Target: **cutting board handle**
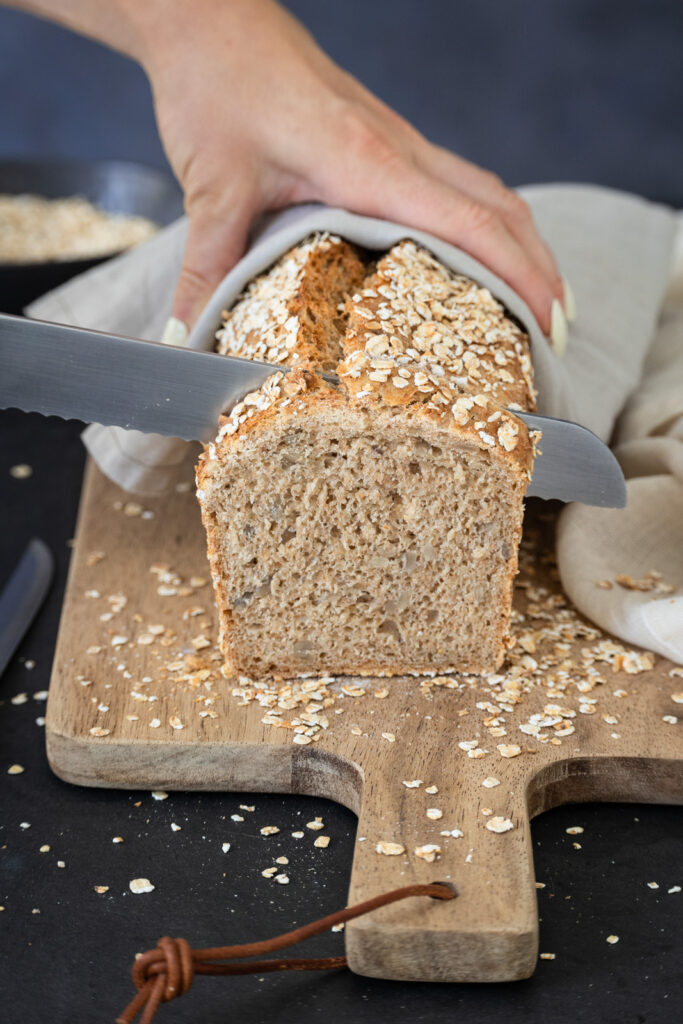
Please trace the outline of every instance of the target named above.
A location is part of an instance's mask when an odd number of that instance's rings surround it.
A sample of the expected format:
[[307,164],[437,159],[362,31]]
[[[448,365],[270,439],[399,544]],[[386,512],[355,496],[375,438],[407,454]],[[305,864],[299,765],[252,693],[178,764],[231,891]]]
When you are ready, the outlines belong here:
[[[392,769],[391,755],[383,758],[383,772],[367,773],[361,794],[357,842],[348,900],[351,905],[391,888],[412,883],[444,882],[454,887],[459,898],[448,902],[410,899],[347,924],[346,949],[350,968],[363,975],[403,980],[436,981],[499,981],[529,977],[537,961],[537,911],[529,817],[524,786],[515,795],[506,784],[490,789],[479,785],[480,795],[475,807],[463,784],[473,761],[464,758],[461,780],[456,779],[433,795],[425,792],[430,776],[425,770],[421,787],[411,788],[402,785],[399,763]],[[431,863],[419,857],[414,850],[428,844],[437,844],[442,852]],[[502,833],[490,832],[485,825],[498,816],[512,821],[514,828]],[[406,851],[398,856],[377,853],[378,842],[399,843]],[[442,817],[435,821],[425,813],[431,808],[442,811]],[[455,828],[464,832],[461,838],[440,835]]]

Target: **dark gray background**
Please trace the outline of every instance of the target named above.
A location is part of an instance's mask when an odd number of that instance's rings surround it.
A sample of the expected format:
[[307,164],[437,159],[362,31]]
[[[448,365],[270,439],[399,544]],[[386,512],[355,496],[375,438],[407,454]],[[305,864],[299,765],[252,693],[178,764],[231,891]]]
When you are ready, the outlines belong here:
[[[682,72],[683,5],[677,0],[342,0],[293,0],[288,4],[331,55],[433,139],[498,172],[511,184],[548,180],[598,181],[683,205],[683,76]],[[163,166],[164,158],[155,128],[150,93],[143,73],[130,61],[56,27],[14,11],[0,10],[0,155],[35,154],[125,158]]]
[[[355,834],[355,816],[327,801],[253,794],[174,794],[159,804],[147,794],[77,789],[52,777],[45,760],[42,729],[35,720],[45,709],[29,695],[48,686],[84,459],[76,424],[5,412],[0,417],[0,586],[31,536],[43,536],[57,557],[57,577],[46,604],[0,683],[0,906],[0,1021],[4,1024],[104,1024],[112,1021],[131,995],[128,967],[135,952],[152,946],[160,934],[184,935],[195,945],[241,942],[272,936],[344,905]],[[438,2],[300,0],[291,4],[331,54],[433,138],[494,169],[512,184],[555,179],[602,182],[683,206],[683,77],[681,73],[682,3],[571,0]],[[347,973],[197,980],[192,992],[177,1004],[162,1007],[159,1024],[293,1023],[308,1020],[433,1024],[454,1019],[474,1024],[595,1021],[604,1024],[673,1024],[681,1019],[681,897],[666,890],[681,883],[681,809],[593,805],[557,809],[534,821],[535,868],[547,887],[539,893],[541,948],[558,954],[526,982],[494,986],[411,985],[367,980]],[[16,12],[0,10],[0,158],[28,154],[123,158],[164,166],[145,77],[132,63],[88,41]],[[323,816],[333,843],[327,851],[297,848],[288,834],[317,813]],[[290,856],[290,886],[274,886],[259,871],[280,851]],[[340,953],[343,937],[329,934],[301,949],[301,956]],[[142,874],[156,883],[154,894],[133,897],[127,880]],[[257,806],[253,819],[240,826],[229,821],[241,801]],[[34,466],[30,480],[11,479],[8,468],[22,461]],[[256,826],[278,824],[283,832],[266,846]],[[578,852],[564,830],[575,823],[585,826]],[[9,698],[27,690],[29,703],[14,707]],[[26,766],[20,777],[5,774],[12,761]],[[97,883],[111,886],[104,897],[92,892]],[[604,942],[612,931],[621,937],[616,947]],[[220,853],[226,838],[234,844],[228,855]]]

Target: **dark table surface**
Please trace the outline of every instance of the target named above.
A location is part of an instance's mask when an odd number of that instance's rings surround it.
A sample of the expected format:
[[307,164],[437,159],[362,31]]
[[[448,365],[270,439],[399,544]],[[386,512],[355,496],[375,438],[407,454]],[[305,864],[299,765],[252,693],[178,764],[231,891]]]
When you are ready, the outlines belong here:
[[[176,793],[158,801],[147,791],[123,792],[72,787],[52,775],[46,762],[41,720],[46,704],[33,696],[47,690],[74,529],[84,457],[77,424],[5,411],[0,416],[0,583],[5,581],[28,541],[36,535],[47,542],[57,559],[56,578],[43,608],[0,682],[0,1018],[3,1024],[112,1022],[133,994],[128,968],[136,952],[152,947],[162,934],[186,937],[194,947],[245,942],[273,936],[344,906],[355,837],[355,815],[328,801],[294,796]],[[546,885],[538,892],[542,951],[556,953],[556,960],[540,961],[535,976],[527,981],[489,986],[412,984],[365,979],[347,971],[198,979],[187,997],[161,1009],[160,1021],[211,1024],[230,1021],[284,1023],[303,1020],[433,1022],[452,1017],[475,1024],[503,1020],[512,1024],[548,1019],[556,1024],[582,1019],[610,1024],[666,1024],[680,1021],[683,1008],[683,893],[667,891],[683,883],[683,812],[680,808],[631,805],[566,806],[541,816],[533,824],[537,878]],[[344,935],[327,933],[291,955],[340,955]],[[264,879],[260,871],[271,864],[271,855],[287,855],[289,886]],[[332,841],[326,850],[315,849],[304,823],[320,814]],[[128,880],[143,876],[156,886],[151,894],[132,895]],[[274,823],[282,831],[265,851],[259,827]],[[14,479],[9,469],[20,462],[34,468],[29,479]],[[566,827],[583,825],[579,851]],[[24,774],[6,774],[13,762],[24,766]],[[290,834],[302,828],[307,838],[297,841]],[[253,812],[239,812],[240,803],[256,806]],[[617,945],[605,942],[611,933],[620,936]],[[233,813],[241,813],[245,822],[232,822]],[[11,701],[25,692],[23,704]]]

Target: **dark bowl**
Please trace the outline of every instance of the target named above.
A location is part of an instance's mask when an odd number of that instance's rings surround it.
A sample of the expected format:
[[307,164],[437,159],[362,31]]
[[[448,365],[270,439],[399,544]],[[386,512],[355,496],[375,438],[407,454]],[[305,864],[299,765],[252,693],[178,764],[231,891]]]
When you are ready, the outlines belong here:
[[[132,163],[116,161],[87,161],[42,158],[0,162],[0,194],[28,193],[50,198],[84,197],[102,209],[114,213],[141,215],[164,227],[183,213],[182,191],[171,176],[155,169]],[[85,259],[15,264],[0,263],[0,311],[19,314],[34,299],[116,254]]]

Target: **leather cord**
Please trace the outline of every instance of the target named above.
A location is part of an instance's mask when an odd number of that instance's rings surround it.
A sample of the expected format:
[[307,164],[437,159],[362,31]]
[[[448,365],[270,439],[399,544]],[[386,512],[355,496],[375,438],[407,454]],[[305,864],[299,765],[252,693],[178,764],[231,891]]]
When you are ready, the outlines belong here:
[[427,896],[440,900],[454,899],[457,893],[445,883],[409,885],[389,891],[352,907],[348,907],[282,935],[261,942],[193,950],[183,938],[162,937],[155,948],[137,956],[132,968],[132,977],[138,993],[117,1019],[116,1024],[132,1024],[138,1014],[142,1014],[139,1024],[151,1024],[161,1003],[167,1002],[188,992],[196,975],[238,975],[293,970],[323,970],[347,967],[346,957],[250,960],[240,963],[226,963],[221,961],[242,960],[277,951],[329,930],[332,926],[354,919],[386,905],[414,896]]

